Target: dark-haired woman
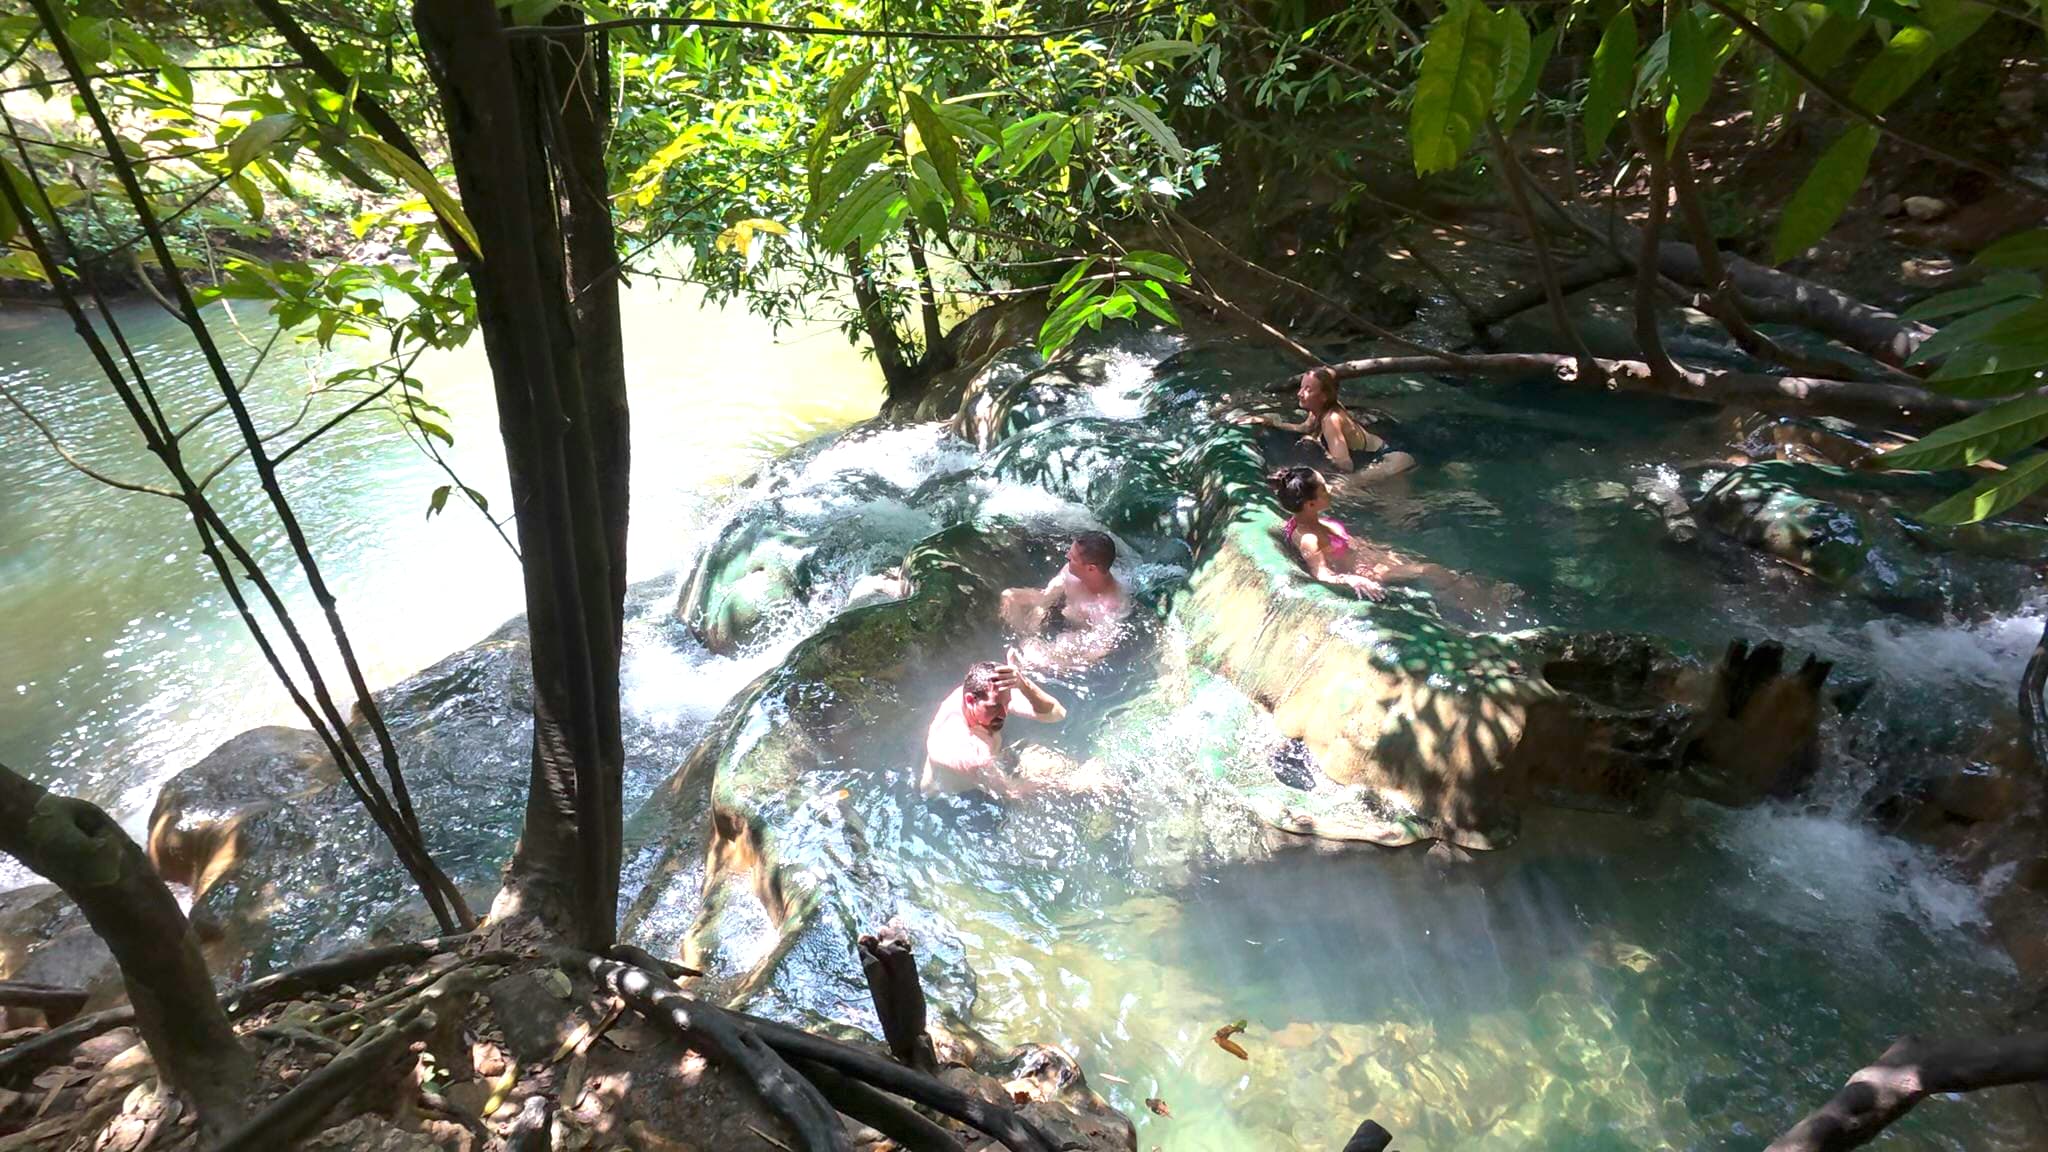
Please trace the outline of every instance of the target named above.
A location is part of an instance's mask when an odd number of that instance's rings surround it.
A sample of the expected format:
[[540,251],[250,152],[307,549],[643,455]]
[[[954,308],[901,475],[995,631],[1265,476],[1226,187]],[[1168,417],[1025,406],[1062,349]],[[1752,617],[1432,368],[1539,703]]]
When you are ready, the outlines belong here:
[[1305,441],[1318,447],[1341,473],[1350,474],[1356,481],[1369,482],[1411,470],[1417,462],[1410,454],[1392,449],[1385,440],[1368,430],[1338,399],[1336,374],[1327,367],[1318,367],[1302,374],[1296,397],[1306,416],[1301,422],[1288,422],[1269,415],[1250,416],[1244,421],[1302,434]]
[[1330,504],[1329,488],[1321,475],[1312,468],[1297,466],[1279,470],[1267,478],[1280,504],[1290,515],[1283,525],[1284,535],[1312,577],[1321,583],[1349,589],[1371,600],[1384,599],[1386,583],[1411,580],[1433,584],[1471,609],[1473,600],[1498,600],[1498,589],[1491,595],[1475,582],[1433,563],[1412,561],[1389,549],[1352,536],[1340,523],[1325,516]]

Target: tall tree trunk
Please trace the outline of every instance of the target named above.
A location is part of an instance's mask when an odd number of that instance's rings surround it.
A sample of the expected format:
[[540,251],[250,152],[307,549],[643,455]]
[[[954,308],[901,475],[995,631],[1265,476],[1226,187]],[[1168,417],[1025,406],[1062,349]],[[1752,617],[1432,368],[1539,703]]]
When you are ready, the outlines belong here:
[[918,287],[919,305],[923,328],[924,347],[920,362],[921,369],[928,375],[951,365],[940,362],[946,355],[943,325],[921,235],[913,224],[906,227],[906,240]]
[[76,902],[96,934],[107,944],[120,968],[139,1029],[165,1083],[185,1095],[196,1105],[206,1144],[239,1123],[254,1074],[254,1062],[240,1044],[219,1001],[189,922],[140,847],[102,810],[86,801],[54,795],[0,764],[0,849],[58,886]]
[[571,56],[549,60],[538,45],[513,50],[492,0],[418,0],[414,18],[441,100],[459,190],[482,249],[471,277],[498,401],[524,570],[534,686],[533,763],[525,822],[493,916],[534,917],[581,947],[603,949],[614,939],[621,848],[619,686],[625,559],[626,405],[613,277],[595,274],[592,263],[612,264],[611,231],[603,192],[601,103],[581,97],[559,104],[566,91],[599,87],[584,39],[565,40]]
[[847,258],[857,307],[884,376],[885,386],[885,410],[908,403],[914,403],[915,373],[907,359],[886,302],[874,280],[872,267],[855,243],[847,248]]

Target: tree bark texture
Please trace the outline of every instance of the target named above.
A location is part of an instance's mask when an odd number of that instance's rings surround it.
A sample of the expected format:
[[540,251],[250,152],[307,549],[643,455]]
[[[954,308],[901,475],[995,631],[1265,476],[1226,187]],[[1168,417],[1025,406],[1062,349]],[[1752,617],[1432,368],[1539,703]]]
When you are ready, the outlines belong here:
[[[1736,404],[1795,415],[1829,414],[1894,420],[1903,416],[1924,422],[1952,419],[1981,411],[1995,402],[1940,395],[1912,385],[1837,380],[1766,373],[1681,370],[1679,386],[1675,389],[1655,380],[1646,362],[1631,360],[1600,360],[1606,387],[1620,391],[1642,392],[1713,404]],[[1330,366],[1338,378],[1419,373],[1531,378],[1545,376],[1584,387],[1591,383],[1579,375],[1577,357],[1553,353],[1497,353],[1468,356],[1454,364],[1438,356],[1384,356],[1339,362]],[[1299,380],[1289,376],[1266,385],[1268,392],[1289,391]]]
[[1874,1063],[1856,1072],[1835,1096],[1772,1143],[1765,1152],[1839,1152],[1864,1145],[1929,1095],[2048,1080],[2048,1033],[2033,1032],[2006,1037],[1945,1041],[1906,1037],[1897,1041]]
[[254,1071],[253,1060],[241,1046],[214,989],[189,921],[138,845],[104,811],[85,801],[53,795],[29,780],[0,765],[0,848],[69,894],[117,960],[134,1012],[135,1022],[165,1082],[194,1101],[203,1130],[216,1135],[238,1121]]
[[2048,688],[2048,627],[2044,627],[2043,634],[2024,669],[2018,696],[2019,711],[2024,742],[2037,770],[2048,770],[2048,703],[2044,703],[2044,688]]
[[418,0],[414,18],[441,100],[459,190],[482,251],[470,274],[498,402],[525,581],[534,686],[534,758],[524,825],[494,915],[535,917],[581,947],[602,950],[615,936],[621,852],[619,666],[622,640],[627,475],[625,394],[614,279],[597,273],[615,261],[602,163],[601,85],[583,37],[549,48],[535,41],[514,49],[491,0]]
[[888,307],[876,283],[871,265],[856,243],[848,246],[846,253],[856,305],[885,380],[885,410],[916,403],[914,371],[905,353]]
[[936,1070],[936,1054],[927,1029],[927,1007],[911,942],[903,930],[891,925],[872,935],[862,935],[857,942],[861,964],[887,1045],[897,1062],[928,1072]]

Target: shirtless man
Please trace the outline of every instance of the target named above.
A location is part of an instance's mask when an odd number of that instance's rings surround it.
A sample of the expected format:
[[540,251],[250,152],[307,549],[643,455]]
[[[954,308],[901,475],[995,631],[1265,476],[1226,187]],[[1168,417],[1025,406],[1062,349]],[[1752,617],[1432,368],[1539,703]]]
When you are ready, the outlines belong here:
[[[1100,660],[1116,645],[1118,625],[1130,609],[1126,593],[1111,571],[1116,557],[1116,542],[1104,532],[1083,532],[1070,545],[1067,562],[1044,589],[1015,588],[1004,591],[1000,602],[1003,619],[1019,633],[1028,637],[1021,651],[1021,658],[1031,666],[1046,668],[1072,667]],[[1058,608],[1064,628],[1053,637],[1040,636],[1049,613]]]
[[1023,795],[1047,783],[1007,771],[1002,735],[1006,720],[1013,715],[1041,722],[1054,723],[1066,717],[1065,706],[1011,666],[985,661],[970,666],[962,684],[941,703],[928,731],[927,754],[920,786],[926,791],[964,791],[978,787],[996,795]]

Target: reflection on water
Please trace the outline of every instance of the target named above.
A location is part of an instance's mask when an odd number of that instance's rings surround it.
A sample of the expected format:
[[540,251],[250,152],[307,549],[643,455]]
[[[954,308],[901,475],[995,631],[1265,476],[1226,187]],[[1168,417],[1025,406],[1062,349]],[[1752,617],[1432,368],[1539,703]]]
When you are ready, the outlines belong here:
[[[1162,1152],[1333,1150],[1363,1116],[1379,1118],[1406,1149],[1754,1149],[1904,1031],[1994,1029],[2013,974],[1982,938],[1979,896],[1919,852],[1831,814],[1686,805],[1666,822],[1538,812],[1512,849],[1467,860],[1410,852],[1269,850],[1268,835],[1229,794],[1315,782],[1284,761],[1269,718],[1225,682],[1190,668],[1174,626],[1151,613],[1106,665],[1060,682],[1068,721],[1027,735],[1105,768],[1112,790],[1010,803],[917,791],[924,725],[969,662],[1001,651],[994,622],[874,688],[856,729],[823,733],[778,813],[791,866],[833,878],[833,933],[806,936],[759,1008],[865,1022],[865,992],[845,976],[851,933],[894,917],[913,929],[933,996],[1000,1040],[1061,1042]],[[1708,649],[1736,634],[1780,636],[1838,661],[1896,723],[1962,741],[2007,692],[2030,643],[2031,617],[1910,625],[1772,570],[1669,548],[1650,497],[1719,446],[1721,429],[1670,406],[1407,383],[1384,388],[1418,472],[1339,506],[1357,531],[1523,592],[1521,622],[1654,630]],[[739,653],[711,655],[674,620],[672,587],[641,586],[632,605],[624,672],[630,804],[646,799],[709,730],[729,699],[842,608],[861,576],[899,560],[909,543],[961,518],[1027,524],[1044,545],[1014,580],[1041,583],[1090,512],[1042,488],[998,479],[937,427],[879,430],[805,449],[729,500],[709,492],[748,466],[757,437],[844,422],[875,403],[872,375],[844,364],[768,366],[750,345],[729,361],[677,355],[674,301],[628,325],[635,389],[635,579],[675,567],[748,518],[775,515],[810,532],[806,593],[782,603]],[[0,755],[134,808],[157,776],[274,708],[253,698],[245,647],[193,564],[172,518],[83,486],[25,450],[11,430],[0,486],[37,497],[0,508],[7,568],[0,609],[29,626],[0,640],[15,693],[0,708]],[[440,657],[518,608],[516,573],[475,518],[419,519],[434,478],[391,429],[365,423],[308,458],[297,493],[382,678]],[[509,843],[519,809],[524,734],[487,677],[394,717],[425,734],[406,752],[424,810],[462,813],[437,829],[465,879],[486,879]],[[403,898],[393,868],[372,865],[284,882],[278,929],[291,947],[358,934]],[[1920,1108],[1886,1139],[1898,1149],[2021,1149],[2030,1137],[2014,1102],[1995,1093]],[[655,948],[674,948],[699,910],[703,852],[686,855],[681,875],[649,880],[654,849],[704,834],[696,823],[656,828],[626,887],[656,883],[636,929]],[[456,357],[433,367],[474,484],[498,484],[478,361]],[[1142,414],[1147,371],[1173,342],[1149,337],[1123,348],[1087,392],[1084,415],[1122,421]],[[45,327],[10,319],[21,339],[7,379],[55,403],[87,378]],[[720,943],[740,969],[776,952],[777,929],[734,892]],[[1140,599],[1155,599],[1185,575],[1170,563],[1125,563]],[[1245,1062],[1213,1043],[1216,1028],[1242,1018]],[[735,745],[767,738],[774,716],[742,715]],[[197,396],[190,366],[153,344],[168,376]],[[133,447],[109,431],[94,453],[131,464]],[[92,410],[65,408],[68,434],[93,436]],[[732,317],[684,312],[716,350],[708,330]],[[1159,540],[1127,540],[1135,557],[1167,556]],[[1867,769],[1845,757],[1832,769],[1847,781]]]
[[[219,590],[179,509],[168,500],[109,491],[70,470],[11,409],[0,420],[0,681],[0,761],[106,804],[133,827],[147,814],[158,783],[252,723],[299,721]],[[630,578],[640,580],[674,569],[725,485],[749,472],[769,453],[871,414],[880,399],[879,374],[831,328],[799,328],[777,339],[765,322],[737,308],[705,309],[693,292],[656,285],[626,292],[623,305],[634,436]],[[395,421],[372,410],[293,456],[280,475],[345,615],[373,686],[390,683],[483,636],[524,606],[517,568],[489,525],[460,499],[429,521],[429,493],[448,479],[409,443]],[[121,477],[158,482],[157,469],[81,344],[52,309],[0,310],[0,380],[87,462]],[[415,369],[431,400],[452,412],[452,466],[502,514],[511,505],[482,347],[424,356]],[[219,396],[182,327],[153,304],[120,304],[116,313],[174,421],[194,415]],[[297,414],[319,366],[313,351],[282,341],[246,389],[260,428],[279,428]],[[249,469],[229,471],[210,491],[274,575],[289,570],[289,552]],[[187,452],[210,462],[235,441],[224,417],[192,436]],[[210,320],[239,374],[255,355],[218,310]],[[305,428],[353,400],[331,396],[315,403]],[[246,336],[259,344],[267,333],[254,312],[241,310]],[[334,360],[368,360],[375,352],[344,343]],[[293,604],[312,607],[298,580],[281,582]]]

